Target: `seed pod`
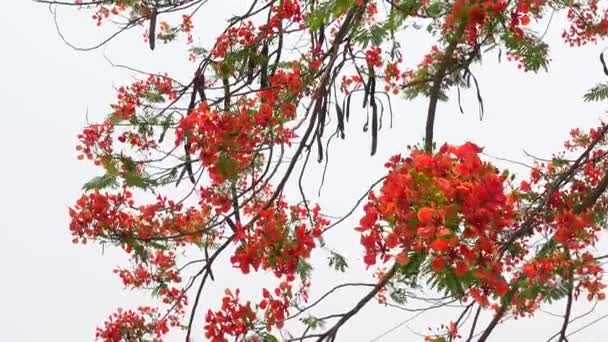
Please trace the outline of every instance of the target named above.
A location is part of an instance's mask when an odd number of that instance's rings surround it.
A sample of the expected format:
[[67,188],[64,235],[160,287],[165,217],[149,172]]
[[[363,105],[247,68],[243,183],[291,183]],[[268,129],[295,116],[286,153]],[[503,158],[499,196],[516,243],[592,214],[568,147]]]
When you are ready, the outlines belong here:
[[157,18],[157,11],[156,7],[151,8],[150,18],[150,22],[148,35],[149,45],[150,49],[153,50],[155,49],[156,24]]
[[338,123],[338,127],[337,128],[340,134],[340,136],[343,140],[345,138],[344,129],[345,129],[344,122],[344,114],[337,102],[336,102],[335,106]]
[[603,67],[603,72],[604,70],[605,75],[608,75],[608,67],[607,67],[603,56],[603,52],[601,53],[600,54],[600,60]]
[[260,54],[262,59],[262,63],[260,66],[260,73],[261,71],[260,80],[260,87],[263,89],[268,88],[269,84],[268,83],[268,46],[267,42],[264,42],[262,49]]

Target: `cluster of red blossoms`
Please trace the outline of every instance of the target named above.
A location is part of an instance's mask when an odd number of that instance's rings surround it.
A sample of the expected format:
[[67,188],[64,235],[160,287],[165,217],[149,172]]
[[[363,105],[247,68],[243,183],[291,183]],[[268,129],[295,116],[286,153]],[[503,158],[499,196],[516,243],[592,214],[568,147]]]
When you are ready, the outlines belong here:
[[497,262],[498,241],[504,230],[511,225],[515,214],[512,197],[505,194],[506,173],[499,174],[495,167],[479,159],[480,148],[470,142],[460,146],[444,145],[435,156],[415,149],[409,157],[394,156],[386,165],[390,170],[378,195],[370,193],[368,202],[364,208],[365,213],[357,230],[362,233],[361,242],[365,249],[364,261],[368,265],[374,265],[377,261],[386,262],[392,259],[405,266],[413,254],[428,254],[432,257],[431,268],[437,272],[452,272],[459,277],[474,273],[485,289],[503,295],[507,289],[507,283],[501,275],[502,265]]
[[[535,230],[551,237],[558,247],[525,263],[521,270],[530,282],[545,286],[566,281],[576,281],[575,292],[577,298],[582,288],[586,291],[588,300],[605,299],[604,286],[602,279],[604,271],[590,251],[599,239],[598,235],[602,229],[597,217],[604,217],[608,211],[608,200],[601,196],[592,207],[580,209],[577,207],[585,202],[585,198],[594,192],[608,167],[608,162],[605,157],[606,135],[606,126],[602,125],[585,133],[578,129],[573,129],[565,146],[568,151],[580,154],[589,148],[589,156],[582,161],[580,167],[581,171],[575,173],[570,177],[569,184],[554,191],[547,202],[545,211],[535,219]],[[528,198],[537,198],[540,192],[547,191],[551,180],[559,179],[561,175],[567,174],[572,164],[556,157],[552,162],[535,166],[529,181],[522,181],[519,193]]]
[[[284,200],[279,198],[271,206],[266,206],[268,198],[263,196],[244,207],[242,214],[259,217],[253,225],[237,225],[234,234],[234,243],[238,246],[229,261],[244,274],[248,274],[252,270],[270,270],[280,281],[279,286],[272,291],[265,288],[262,291],[262,298],[254,308],[250,303],[241,304],[239,300],[239,289],[234,292],[227,289],[220,311],[209,310],[206,316],[205,332],[210,341],[228,341],[228,337],[243,338],[258,324],[264,324],[268,330],[283,327],[291,302],[294,297],[293,285],[296,279],[297,269],[300,264],[309,258],[311,251],[317,246],[318,240],[329,222],[320,216],[320,210],[317,205],[309,211],[303,206],[288,206]],[[302,299],[307,300],[308,281],[302,277],[302,283],[298,292]],[[268,188],[264,196],[271,195]]]
[[[222,299],[222,304],[221,309],[216,311],[208,310],[206,315],[205,334],[206,338],[213,342],[228,342],[228,337],[232,337],[236,340],[247,338],[246,341],[255,342],[263,341],[256,336],[247,337],[248,333],[254,330],[256,325],[261,322],[270,330],[275,327],[279,329],[283,327],[290,305],[290,300],[293,296],[291,282],[296,278],[289,276],[286,281],[281,282],[279,286],[272,293],[266,289],[262,289],[262,300],[253,308],[250,301],[242,305],[239,298],[240,290],[236,289],[234,293],[228,289],[225,290],[225,295]],[[258,309],[262,311],[262,321],[258,316]]]
[[302,86],[300,67],[295,63],[290,70],[278,70],[269,80],[269,88],[259,92],[255,98],[241,98],[235,111],[219,113],[211,110],[205,102],[201,104],[180,121],[176,131],[176,145],[187,142],[190,153],[198,155],[203,165],[209,168],[209,173],[214,183],[218,184],[227,179],[233,178],[244,170],[251,167],[262,146],[271,144],[284,143],[290,144],[295,134],[292,129],[285,127],[285,123],[295,118],[296,105]]
[[472,44],[476,43],[480,33],[485,29],[488,24],[491,17],[500,16],[507,6],[506,1],[502,0],[457,0],[453,6],[451,12],[447,15],[444,27],[444,31],[453,31],[459,24],[464,26],[464,32],[468,42]]
[[567,17],[570,22],[570,27],[563,32],[562,36],[566,42],[573,46],[579,46],[584,45],[590,42],[595,43],[599,37],[605,36],[608,32],[608,9],[599,10],[598,0],[588,0],[585,4],[577,3],[577,6],[571,6],[568,11]]
[[[600,177],[608,166],[603,147],[591,149],[590,156],[570,178],[569,183],[553,190],[551,180],[558,179],[567,173],[572,164],[555,159],[552,163],[534,168],[529,181],[523,181],[520,187],[507,192],[507,172],[501,173],[489,163],[481,161],[478,155],[482,149],[471,143],[460,146],[445,145],[433,155],[415,149],[409,157],[394,156],[386,165],[390,170],[379,193],[370,193],[364,216],[360,222],[361,242],[365,250],[364,262],[369,266],[394,260],[397,264],[406,265],[412,261],[412,257],[431,257],[430,269],[437,274],[451,274],[467,284],[465,297],[470,297],[483,306],[490,305],[489,296],[503,298],[511,288],[511,303],[518,314],[532,313],[551,291],[565,282],[573,282],[576,296],[584,289],[589,300],[605,298],[602,268],[589,251],[597,241],[600,228],[596,217],[604,217],[608,209],[608,201],[602,197],[590,208],[577,209],[600,183]],[[603,126],[585,134],[573,129],[571,140],[566,143],[568,150],[582,152],[593,144],[604,146],[606,128]],[[529,252],[527,238],[535,232],[550,237],[544,252],[525,261]],[[532,205],[547,191],[552,191],[543,211],[531,217],[526,216],[526,206]],[[531,221],[535,230],[514,241],[510,240],[512,235]],[[514,248],[506,254],[503,246],[507,242]],[[522,285],[519,280],[525,280],[527,285]]]
[[[135,117],[137,109],[141,107],[143,103],[160,103],[175,100],[176,92],[173,86],[173,82],[169,77],[151,75],[147,79],[137,81],[129,86],[121,86],[118,90],[116,103],[111,105],[112,112],[109,118],[100,124],[93,124],[85,128],[82,133],[78,135],[79,143],[76,148],[79,153],[78,158],[93,160],[98,164],[108,162],[113,151],[113,135],[115,131],[115,123],[119,121],[128,121]],[[133,130],[127,130],[118,136],[118,140],[122,143],[127,143],[131,146],[146,150],[157,146],[156,141],[148,136]]]
[[222,342],[227,341],[225,336],[233,336],[237,339],[246,335],[252,327],[256,319],[256,315],[248,302],[246,305],[240,304],[239,295],[241,290],[237,289],[234,294],[229,289],[225,289],[225,295],[222,299],[222,303],[221,310],[214,312],[210,309],[206,315],[205,336],[211,342]]
[[[384,91],[397,95],[406,82],[413,77],[413,71],[409,70],[405,71],[401,70],[399,65],[403,63],[402,58],[396,56],[390,60],[383,60],[382,53],[382,49],[378,47],[374,47],[368,49],[365,53],[365,58],[370,74],[373,70],[374,75],[381,76],[384,83]],[[364,86],[363,79],[360,74],[347,76],[343,75],[340,90],[348,95],[358,90],[362,90]]]
[[211,54],[215,58],[224,58],[228,53],[240,50],[247,47],[251,47],[275,36],[279,33],[283,26],[283,22],[294,23],[300,23],[302,20],[302,15],[300,5],[298,0],[281,1],[279,5],[271,7],[271,15],[266,23],[257,27],[251,21],[243,22],[237,27],[231,27],[217,38]]
[[150,307],[140,307],[135,311],[118,309],[117,312],[111,315],[102,328],[98,328],[96,334],[97,339],[108,342],[133,341],[144,341],[161,342],[163,335],[168,333],[171,322],[166,318],[161,318],[158,309]]
[[113,109],[112,118],[119,120],[129,120],[135,114],[136,110],[142,104],[142,98],[146,98],[150,102],[164,102],[166,99],[170,101],[176,99],[176,93],[173,87],[173,83],[171,79],[165,76],[159,76],[151,75],[145,80],[140,80],[135,82],[129,86],[121,86],[118,90],[117,103],[110,106]]
[[260,267],[265,270],[272,270],[277,277],[293,275],[300,262],[308,258],[312,249],[316,246],[316,241],[321,236],[323,229],[330,223],[320,216],[320,208],[316,205],[311,211],[312,226],[309,226],[305,221],[309,219],[307,208],[299,206],[292,206],[288,208],[287,203],[278,199],[273,205],[266,208],[266,203],[262,201],[253,204],[245,209],[246,213],[260,216],[253,227],[249,226],[237,227],[235,234],[235,241],[240,244],[230,261],[245,274],[249,273],[251,267],[257,271]]
[[[200,234],[193,234],[206,222],[209,212],[209,207],[183,209],[183,204],[177,204],[159,196],[156,203],[145,205],[136,206],[131,192],[125,190],[116,194],[98,191],[83,194],[69,211],[71,219],[70,230],[74,237],[73,241],[85,243],[89,240],[103,240],[115,242],[120,242],[133,239],[133,245],[139,240],[144,241],[151,238],[160,238],[178,235],[185,235],[184,239],[194,242],[200,241]],[[127,252],[131,252],[132,246],[126,243],[124,247]]]

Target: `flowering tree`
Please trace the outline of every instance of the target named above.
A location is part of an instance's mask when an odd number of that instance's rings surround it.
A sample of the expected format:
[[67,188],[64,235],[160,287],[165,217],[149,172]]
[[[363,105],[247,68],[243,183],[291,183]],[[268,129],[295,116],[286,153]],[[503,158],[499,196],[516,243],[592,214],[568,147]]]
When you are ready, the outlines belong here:
[[[113,245],[128,255],[131,263],[115,270],[126,288],[150,292],[156,305],[116,310],[96,332],[98,341],[161,341],[172,331],[181,331],[188,340],[231,341],[335,341],[352,318],[374,300],[384,305],[404,305],[420,288],[443,295],[423,310],[439,310],[452,302],[462,306],[462,314],[429,331],[424,341],[486,341],[506,317],[531,316],[545,303],[560,300],[564,305],[562,323],[553,341],[567,341],[573,306],[581,298],[592,301],[605,299],[602,260],[607,257],[596,249],[608,210],[608,123],[588,129],[573,129],[563,149],[548,160],[537,160],[527,175],[514,176],[481,158],[482,148],[471,141],[461,145],[433,141],[437,102],[446,99],[449,89],[473,88],[483,115],[483,102],[477,80],[470,67],[492,49],[499,49],[525,73],[545,70],[549,60],[547,44],[531,26],[563,11],[568,18],[561,37],[570,47],[593,43],[608,35],[608,11],[599,0],[252,0],[242,14],[232,17],[210,47],[194,46],[194,27],[204,11],[205,0],[77,0],[70,2],[38,0],[56,6],[73,6],[91,14],[95,25],[115,25],[118,31],[95,47],[101,46],[128,29],[140,30],[149,48],[183,39],[190,48],[189,60],[196,66],[192,77],[184,83],[166,74],[146,74],[138,81],[120,87],[107,119],[87,126],[78,137],[78,157],[96,164],[100,175],[84,185],[84,193],[69,210],[73,242]],[[324,234],[356,211],[332,220],[306,198],[307,190],[300,184],[311,154],[322,163],[333,138],[345,139],[351,111],[368,113],[364,129],[371,137],[371,155],[376,154],[384,114],[392,114],[391,101],[427,97],[425,140],[386,161],[386,176],[374,182],[361,199],[364,213],[350,233],[360,235],[361,259],[349,260],[326,248]],[[363,262],[370,271],[371,283],[340,283],[318,298],[308,298],[313,276],[310,258],[318,249],[329,253],[329,269],[348,273],[348,262]],[[222,298],[203,298],[211,280],[219,283],[213,268],[229,266],[246,275],[268,273],[274,279],[255,291],[259,295],[245,298],[238,284],[228,284]],[[358,286],[367,291],[346,312],[322,315],[312,314],[317,305],[346,287]],[[401,59],[401,33],[414,31],[436,43],[419,64],[410,66]],[[584,95],[587,102],[608,99],[608,83],[601,83]],[[288,183],[299,184],[300,198],[288,198],[283,191]],[[479,323],[482,314],[492,317],[487,325]],[[196,312],[204,312],[204,323],[196,321]]]

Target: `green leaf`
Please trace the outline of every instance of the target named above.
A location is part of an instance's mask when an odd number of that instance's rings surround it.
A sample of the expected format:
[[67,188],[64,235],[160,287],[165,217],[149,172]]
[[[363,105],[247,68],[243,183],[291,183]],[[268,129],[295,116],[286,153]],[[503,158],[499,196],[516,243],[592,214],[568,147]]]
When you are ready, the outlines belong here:
[[262,342],[279,342],[278,338],[273,335],[267,333],[262,336]]
[[145,189],[150,187],[151,186],[156,185],[156,183],[151,180],[144,175],[138,173],[134,171],[130,172],[128,172],[123,175],[123,180],[124,178],[125,184],[129,187],[133,187]]
[[122,158],[121,156],[121,161],[125,170],[128,172],[132,172],[136,171],[137,165],[131,158],[123,156]]
[[313,270],[313,267],[308,262],[304,260],[300,260],[296,268],[296,272],[300,278],[304,280],[309,278],[312,270]]
[[237,167],[237,162],[233,159],[226,153],[221,153],[218,162],[217,166],[220,173],[225,179],[232,179],[236,176],[238,172]]
[[151,90],[143,94],[143,98],[147,101],[151,103],[160,103],[164,102],[164,98],[159,91],[155,90]]
[[608,84],[606,83],[600,83],[594,87],[589,90],[584,96],[584,100],[587,102],[593,102],[602,101],[608,99]]
[[329,266],[334,268],[336,270],[344,273],[349,266],[345,258],[341,255],[335,252],[330,250],[329,262]]
[[318,328],[324,328],[325,324],[325,322],[316,318],[317,317],[309,316],[307,317],[299,320],[302,322],[312,330],[314,330]]
[[118,185],[115,177],[108,174],[104,174],[106,175],[96,177],[87,182],[83,185],[83,190],[104,189],[110,187],[114,188]]
[[460,298],[464,296],[464,289],[461,283],[460,279],[457,278],[453,272],[445,272],[443,278],[443,280],[445,284],[447,289],[451,294],[456,296],[456,297]]

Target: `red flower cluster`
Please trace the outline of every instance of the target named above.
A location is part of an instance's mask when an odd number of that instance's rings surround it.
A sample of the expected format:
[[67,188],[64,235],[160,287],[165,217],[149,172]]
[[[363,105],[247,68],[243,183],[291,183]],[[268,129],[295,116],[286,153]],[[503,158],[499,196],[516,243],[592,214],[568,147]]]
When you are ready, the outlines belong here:
[[[283,327],[290,303],[289,301],[291,297],[291,286],[288,280],[280,283],[280,286],[274,290],[274,295],[270,293],[267,289],[263,289],[263,298],[259,305],[260,309],[265,310],[264,317],[264,321],[268,330],[275,326],[279,329]],[[289,280],[294,280],[291,276]]]
[[106,121],[101,124],[92,124],[85,128],[78,136],[79,143],[76,147],[78,154],[78,159],[84,159],[85,157],[90,160],[94,160],[97,165],[101,164],[102,157],[107,157],[113,152],[112,139],[112,135],[114,131],[114,126],[110,121]]
[[[101,26],[105,20],[106,20],[112,15],[116,16],[121,14],[122,12],[126,11],[126,6],[123,4],[118,4],[110,8],[106,6],[99,6],[96,10],[96,12],[92,15],[92,19],[96,21],[97,26]],[[82,5],[82,0],[77,0],[74,2],[78,5]]]
[[[145,102],[156,103],[175,100],[176,96],[172,80],[165,76],[157,76],[151,75],[145,80],[137,81],[128,86],[123,86],[118,89],[117,102],[111,105],[112,113],[109,118],[100,124],[92,124],[85,128],[82,133],[78,135],[79,143],[76,148],[79,159],[95,160],[95,164],[101,164],[109,160],[114,150],[113,141],[113,135],[115,131],[115,122],[125,120],[131,120],[136,114],[137,109]],[[130,130],[126,130],[117,137],[120,143],[128,143],[132,146],[145,150],[156,147],[156,141],[147,135]]]
[[507,4],[505,0],[457,0],[453,6],[451,12],[447,15],[444,27],[444,31],[454,30],[456,26],[463,24],[466,38],[470,44],[476,44],[479,35],[486,27],[491,17],[495,17],[501,15],[506,8]]
[[146,264],[138,264],[133,270],[123,269],[116,269],[114,272],[118,274],[126,287],[133,288],[139,288],[144,286],[148,286],[152,283],[177,283],[181,282],[181,278],[177,270],[174,268],[175,264],[175,256],[173,252],[167,252],[160,250],[158,250],[146,260]]
[[256,315],[249,303],[244,305],[240,304],[239,298],[240,290],[236,289],[234,295],[231,290],[225,289],[225,295],[222,299],[222,306],[220,311],[214,312],[211,310],[208,311],[206,316],[205,333],[206,338],[211,342],[224,342],[229,340],[224,336],[233,336],[238,340],[239,337],[244,337],[251,328],[256,319]]
[[279,70],[269,79],[270,87],[259,92],[256,98],[244,98],[239,102],[237,111],[220,113],[211,111],[205,103],[201,104],[180,121],[176,131],[176,146],[187,140],[190,146],[189,153],[198,154],[203,165],[208,166],[210,175],[215,184],[234,177],[252,165],[259,149],[265,144],[278,143],[290,143],[295,134],[291,129],[285,127],[284,123],[293,119],[295,115],[297,100],[302,88],[302,83],[300,69],[297,64],[293,64],[290,70]]
[[294,275],[299,262],[309,257],[311,251],[316,245],[316,241],[321,235],[323,230],[329,222],[320,216],[320,210],[317,205],[312,211],[312,226],[308,226],[305,221],[309,219],[307,209],[300,206],[292,206],[288,208],[287,203],[282,200],[278,200],[271,206],[267,207],[264,201],[257,202],[246,208],[245,212],[259,217],[254,226],[237,227],[235,234],[235,242],[239,243],[239,246],[231,258],[231,262],[245,274],[249,273],[251,267],[257,271],[260,267],[265,270],[272,270],[277,277]]
[[568,11],[567,17],[570,22],[570,27],[562,33],[562,37],[571,46],[579,46],[584,45],[590,42],[595,43],[599,37],[607,36],[608,32],[608,10],[600,11],[598,6],[599,0],[589,0],[584,4],[577,2],[573,2]]
[[[608,201],[604,196],[600,197],[591,208],[577,209],[599,184],[600,178],[608,167],[608,162],[604,157],[606,153],[605,147],[606,139],[604,125],[591,129],[587,134],[575,128],[570,133],[571,137],[565,144],[566,149],[579,154],[588,149],[594,143],[596,147],[590,150],[589,157],[582,161],[580,170],[569,177],[568,183],[552,191],[552,195],[547,202],[546,210],[536,218],[536,230],[550,237],[557,247],[548,250],[548,252],[525,263],[522,268],[522,272],[530,283],[545,286],[566,280],[576,282],[576,295],[584,288],[590,301],[594,298],[604,299],[603,269],[588,250],[597,242],[601,226],[597,218],[605,216],[608,211]],[[552,181],[570,172],[571,164],[556,157],[550,163],[539,165],[533,170],[529,181],[522,181],[520,191],[526,199],[533,199],[552,186]]]
[[192,22],[192,19],[190,15],[182,15],[182,18],[181,31],[186,33],[187,35],[187,41],[190,45],[193,41],[192,31],[194,27],[194,26]]
[[156,308],[146,307],[140,307],[135,311],[118,309],[116,313],[112,314],[104,324],[104,328],[98,328],[96,334],[96,339],[106,342],[139,341],[145,340],[149,341],[158,342],[162,341],[162,336],[169,332],[170,319],[166,318],[161,318]]
[[365,54],[366,61],[369,67],[381,67],[382,65],[382,61],[381,54],[382,52],[381,48],[377,47],[373,47],[373,48],[368,49]]
[[161,197],[157,197],[157,203],[136,207],[131,192],[125,190],[115,194],[96,191],[83,194],[73,207],[68,210],[71,218],[70,229],[75,242],[87,243],[87,239],[106,240],[123,243],[128,253],[133,248],[132,244],[137,245],[139,240],[145,240],[154,237],[164,237],[185,234],[184,240],[199,242],[201,234],[192,234],[205,224],[210,208],[204,207],[199,210],[192,208],[184,210],[181,204],[176,204]]
[[129,86],[121,86],[118,90],[118,103],[110,105],[113,110],[112,119],[129,120],[134,115],[136,110],[141,104],[143,98],[151,102],[163,102],[167,100],[171,101],[176,98],[176,93],[173,87],[173,83],[171,79],[165,76],[159,76],[151,75],[145,80],[136,81]]
[[232,52],[232,50],[240,45],[242,47],[252,46],[255,42],[254,24],[250,21],[249,21],[245,23],[241,23],[240,27],[231,27],[217,38],[215,45],[211,51],[212,56],[216,58],[223,58],[228,52]]
[[479,159],[480,148],[470,142],[460,146],[444,145],[434,156],[415,149],[408,158],[394,157],[386,165],[390,170],[378,195],[371,193],[364,209],[365,213],[357,230],[362,233],[361,242],[366,252],[364,260],[369,267],[379,260],[383,262],[393,259],[402,264],[407,264],[412,253],[429,253],[432,257],[431,267],[436,272],[454,272],[456,276],[474,275],[484,287],[500,295],[506,292],[507,284],[501,273],[503,264],[496,261],[500,236],[512,222],[515,214],[511,197],[505,194],[506,175],[498,173],[495,167]]
[[287,24],[294,23],[298,23],[302,22],[302,14],[299,0],[286,0],[281,2],[276,6],[272,6],[271,16],[267,22],[259,27],[258,29],[260,33],[258,39],[264,39],[271,38],[280,32],[283,26],[283,21],[287,21]]

